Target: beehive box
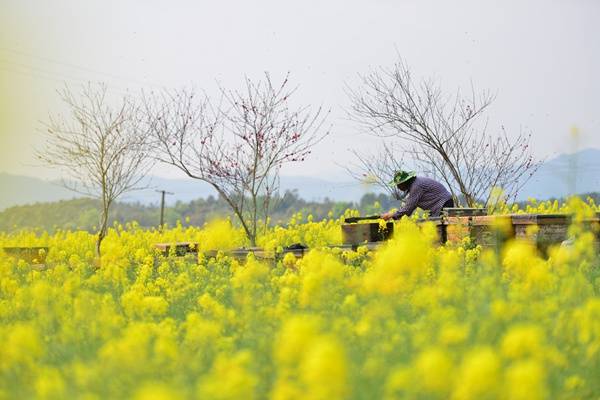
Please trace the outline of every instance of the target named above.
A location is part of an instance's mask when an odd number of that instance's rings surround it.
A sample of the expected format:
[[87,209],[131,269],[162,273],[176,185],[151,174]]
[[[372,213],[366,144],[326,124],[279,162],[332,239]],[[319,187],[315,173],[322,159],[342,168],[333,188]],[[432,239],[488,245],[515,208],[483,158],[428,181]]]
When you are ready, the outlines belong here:
[[497,216],[476,215],[472,216],[465,216],[445,217],[446,242],[452,244],[460,244],[465,238],[469,238],[473,244],[489,247],[495,247],[502,244],[508,239],[514,236],[514,232],[511,222],[510,216]]
[[7,256],[12,257],[18,260],[23,260],[31,264],[44,264],[46,259],[47,254],[50,248],[46,247],[3,247],[2,249]]
[[471,226],[470,231],[470,237],[473,243],[486,247],[493,247],[497,248],[502,245],[508,240],[515,237],[515,232],[511,217],[510,215],[492,215],[490,216],[476,216],[472,217],[470,222]]
[[179,257],[184,256],[188,254],[198,254],[198,243],[194,242],[178,242],[176,243],[161,243],[155,244],[155,248],[158,250],[160,254],[164,256],[168,256],[172,254]]
[[342,236],[344,244],[357,245],[369,242],[375,242],[387,240],[392,236],[394,228],[394,223],[390,221],[386,223],[385,227],[381,227],[378,222],[366,223],[360,223],[342,224]]
[[445,241],[446,243],[455,244],[460,243],[465,237],[469,237],[471,228],[470,224],[471,218],[469,217],[444,217]]
[[[545,254],[550,246],[560,244],[569,238],[569,228],[572,222],[572,216],[565,214],[524,214],[522,215],[512,215],[512,222],[515,232],[515,237],[521,239],[529,241],[535,244]],[[595,218],[584,219],[581,223],[584,230],[590,230],[596,234],[596,242],[600,241],[600,215],[597,213]]]
[[216,257],[219,252],[226,256],[231,257],[239,261],[245,261],[249,255],[253,255],[257,259],[265,261],[277,261],[283,259],[288,254],[294,255],[297,259],[301,258],[311,250],[305,246],[294,247],[285,247],[280,251],[276,251],[272,249],[266,249],[259,247],[244,247],[227,250],[208,250],[203,252],[204,255],[208,257]]
[[560,243],[568,238],[568,230],[571,220],[570,216],[563,214],[525,214],[523,215],[512,215],[512,221],[515,231],[516,238],[531,241],[543,250],[547,249],[548,245]]

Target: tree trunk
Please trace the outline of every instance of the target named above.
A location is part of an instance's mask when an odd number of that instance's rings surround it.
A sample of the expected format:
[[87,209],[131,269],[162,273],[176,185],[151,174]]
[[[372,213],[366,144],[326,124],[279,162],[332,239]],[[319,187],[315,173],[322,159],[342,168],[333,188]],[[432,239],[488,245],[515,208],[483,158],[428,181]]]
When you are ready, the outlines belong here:
[[99,232],[97,236],[96,244],[95,246],[96,256],[99,260],[101,256],[101,244],[105,236],[106,235],[102,232]]
[[102,210],[101,225],[99,230],[97,234],[96,247],[96,256],[100,261],[101,255],[101,246],[102,242],[106,236],[107,232],[108,224],[108,217],[109,205]]

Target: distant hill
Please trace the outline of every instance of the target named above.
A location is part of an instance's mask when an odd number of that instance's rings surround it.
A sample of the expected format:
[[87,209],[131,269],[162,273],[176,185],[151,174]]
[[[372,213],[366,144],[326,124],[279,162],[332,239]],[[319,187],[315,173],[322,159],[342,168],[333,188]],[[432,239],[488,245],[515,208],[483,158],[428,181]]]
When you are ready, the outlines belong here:
[[522,200],[531,197],[539,199],[558,198],[567,196],[572,193],[579,193],[600,192],[600,149],[587,149],[571,154],[563,154],[544,163],[524,188],[519,197]]
[[[563,154],[544,162],[540,169],[521,191],[518,200],[525,200],[529,197],[543,199],[564,197],[571,193],[600,192],[600,149],[586,149],[573,154]],[[80,196],[61,187],[58,183],[46,181],[37,178],[0,173],[0,210],[13,206],[72,199]],[[316,177],[296,176],[282,176],[280,186],[281,192],[296,190],[301,198],[308,201],[322,201],[326,200],[358,202],[365,193],[380,191],[374,186],[369,187],[352,180],[336,181]],[[166,197],[167,204],[172,205],[178,201],[187,202],[200,198],[206,198],[211,195],[216,196],[215,190],[206,183],[190,179],[149,177],[143,183],[148,189],[130,193],[120,199],[121,201],[146,205],[157,205],[160,200],[160,194],[155,191],[159,189],[175,193]]]
[[[51,202],[83,197],[81,195],[70,191],[61,186],[59,182],[47,181],[37,178],[0,173],[0,210],[15,206],[30,204]],[[189,202],[196,199],[211,196],[217,196],[216,191],[207,183],[191,179],[171,179],[156,177],[148,177],[140,185],[146,189],[127,193],[119,201],[131,203],[140,203],[144,205],[155,205],[160,203],[160,194],[155,190],[165,190],[175,194],[166,196],[166,201],[169,206],[179,202]],[[336,182],[318,178],[297,176],[299,177],[281,177],[280,192],[291,191],[296,191],[299,196],[308,201],[323,201],[327,199],[334,201],[358,201],[364,194],[374,191],[374,188],[365,187],[359,183],[350,181]]]
[[56,183],[42,180],[37,178],[0,173],[0,210],[17,205],[32,204],[38,202],[51,202],[61,200],[73,199],[81,196],[70,191],[61,186]]
[[[282,176],[280,184],[280,192],[296,191],[301,198],[310,201],[323,201],[327,199],[335,201],[358,201],[365,193],[372,192],[374,188],[367,188],[357,182],[349,181],[337,182],[319,178],[299,176]],[[205,198],[211,195],[217,197],[217,192],[207,183],[191,179],[171,179],[156,177],[150,177],[143,182],[143,187],[148,185],[149,189],[133,192],[123,197],[121,201],[132,202],[139,202],[143,204],[157,204],[161,196],[155,190],[165,190],[175,194],[166,196],[167,204],[173,204],[177,201],[188,202],[200,198]]]

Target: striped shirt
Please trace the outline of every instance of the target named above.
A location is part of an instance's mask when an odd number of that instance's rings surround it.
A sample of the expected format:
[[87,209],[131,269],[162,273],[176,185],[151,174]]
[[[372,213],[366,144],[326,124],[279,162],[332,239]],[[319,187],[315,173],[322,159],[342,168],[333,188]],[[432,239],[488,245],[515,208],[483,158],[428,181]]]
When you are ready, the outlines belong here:
[[417,207],[430,212],[430,216],[439,216],[442,208],[445,202],[451,199],[451,195],[445,187],[440,183],[432,179],[424,177],[416,177],[410,186],[407,199],[403,207],[393,215],[394,220],[406,215],[411,215]]

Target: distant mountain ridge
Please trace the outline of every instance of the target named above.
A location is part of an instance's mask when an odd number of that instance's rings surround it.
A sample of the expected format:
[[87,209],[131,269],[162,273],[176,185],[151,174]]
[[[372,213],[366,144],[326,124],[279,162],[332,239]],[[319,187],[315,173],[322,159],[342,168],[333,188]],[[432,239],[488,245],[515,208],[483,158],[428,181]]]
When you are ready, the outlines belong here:
[[[0,173],[0,211],[13,206],[72,199],[82,197],[82,195],[71,191],[61,186],[59,181],[48,181],[32,177]],[[171,179],[152,176],[143,180],[140,184],[144,189],[127,193],[118,200],[131,203],[139,202],[145,205],[158,204],[161,196],[156,190],[164,190],[175,194],[166,196],[166,203],[171,205],[178,201],[187,202],[200,198],[206,198],[210,196],[217,196],[217,192],[207,183],[191,179]],[[376,191],[376,188],[366,187],[357,182],[348,181],[344,182],[335,182],[313,177],[291,176],[281,177],[280,188],[281,192],[296,190],[301,197],[309,201],[321,201],[327,198],[335,201],[358,200],[366,193]]]
[[[564,197],[571,193],[600,192],[600,149],[586,149],[572,154],[562,154],[543,163],[538,171],[522,190],[517,200],[525,200],[529,197],[541,199]],[[38,178],[0,173],[0,211],[11,206],[71,199],[82,196],[61,187],[58,182],[46,181]],[[326,198],[336,201],[358,201],[366,192],[380,192],[377,187],[364,185],[349,178],[345,181],[334,181],[316,177],[298,176],[281,176],[280,191],[297,190],[300,197],[310,201],[320,201]],[[149,177],[142,183],[149,188],[126,194],[121,200],[127,202],[139,202],[146,205],[157,204],[160,200],[160,194],[155,190],[164,190],[175,193],[166,197],[167,204],[173,204],[177,201],[187,202],[201,197],[216,196],[216,191],[206,183],[189,179],[172,179],[156,177]]]
[[572,154],[562,154],[554,158],[543,163],[537,172],[525,186],[519,197],[522,201],[530,197],[541,199],[565,197],[572,193],[579,193],[600,192],[600,149],[593,149],[589,148]]

